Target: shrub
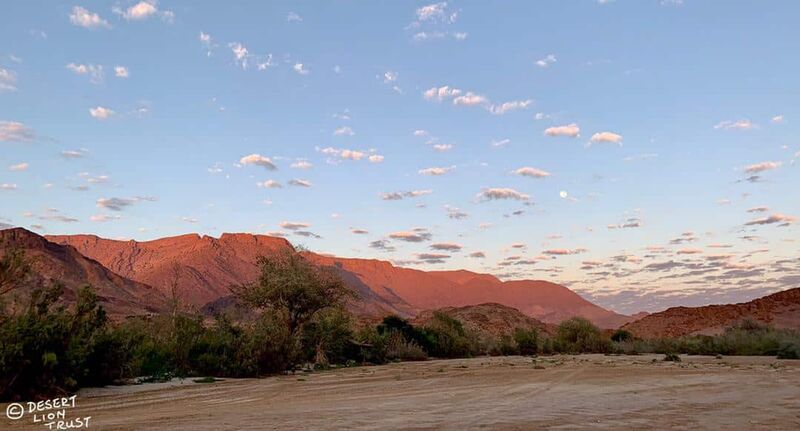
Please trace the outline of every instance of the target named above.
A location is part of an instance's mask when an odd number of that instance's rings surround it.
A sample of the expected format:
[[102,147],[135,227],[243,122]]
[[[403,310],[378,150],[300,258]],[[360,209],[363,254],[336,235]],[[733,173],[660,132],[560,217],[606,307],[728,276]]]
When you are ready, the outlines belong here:
[[681,362],[681,359],[679,355],[674,353],[667,353],[662,360],[666,362]]
[[466,357],[471,356],[476,349],[474,335],[468,333],[460,321],[444,313],[436,311],[433,315],[432,319],[424,328],[432,343],[428,352],[432,356],[446,358]]
[[525,355],[536,355],[539,350],[539,331],[535,328],[531,328],[527,330],[523,329],[517,329],[514,334],[514,338],[520,354]]
[[800,359],[800,344],[790,342],[786,342],[781,344],[776,355],[778,359]]
[[415,341],[406,339],[401,332],[394,330],[386,334],[386,358],[390,360],[417,361],[426,360],[428,356],[427,354]]
[[556,336],[553,342],[553,347],[555,351],[566,353],[605,353],[611,351],[611,345],[609,340],[605,338],[597,327],[587,320],[579,317],[576,317],[563,322],[557,327]]
[[611,340],[615,342],[625,342],[633,340],[633,336],[629,331],[621,329],[617,329],[611,336]]

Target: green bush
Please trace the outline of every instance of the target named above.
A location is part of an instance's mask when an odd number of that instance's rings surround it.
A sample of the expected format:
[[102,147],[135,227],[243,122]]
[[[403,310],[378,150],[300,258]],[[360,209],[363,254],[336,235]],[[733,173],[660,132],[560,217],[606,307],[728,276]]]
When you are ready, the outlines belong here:
[[419,361],[426,360],[428,356],[427,354],[415,341],[406,339],[402,333],[393,329],[390,333],[385,334],[386,358],[389,360],[414,361]]
[[778,359],[800,359],[800,344],[791,342],[786,342],[781,344],[776,355]]
[[473,334],[469,334],[460,321],[441,312],[436,311],[433,315],[431,321],[425,326],[424,330],[430,338],[431,342],[428,352],[431,356],[445,358],[470,357],[477,351],[476,338]]
[[563,353],[606,353],[611,351],[611,345],[610,340],[604,337],[599,329],[585,318],[576,317],[560,323],[557,328],[555,337],[553,341],[553,349],[558,352]]
[[539,331],[535,328],[528,329],[517,329],[514,334],[514,338],[520,354],[525,355],[536,355],[539,351]]
[[611,336],[611,340],[618,343],[622,342],[625,342],[633,340],[633,336],[629,331],[621,329],[617,329]]

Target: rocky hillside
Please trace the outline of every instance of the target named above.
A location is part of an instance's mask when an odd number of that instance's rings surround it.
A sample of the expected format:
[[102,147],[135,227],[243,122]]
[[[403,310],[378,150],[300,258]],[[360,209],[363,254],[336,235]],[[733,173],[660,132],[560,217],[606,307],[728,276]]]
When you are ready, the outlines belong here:
[[36,234],[21,228],[0,230],[0,256],[12,248],[23,250],[32,263],[33,269],[31,278],[23,287],[7,294],[9,301],[16,295],[23,303],[32,288],[48,284],[52,280],[58,280],[65,285],[64,301],[67,305],[74,301],[77,289],[84,285],[89,284],[95,288],[102,304],[110,315],[117,316],[144,314],[161,310],[165,305],[164,296],[158,291],[147,285],[123,277],[108,269],[98,262],[86,257],[72,247],[53,243]]
[[790,328],[800,330],[800,287],[775,293],[746,303],[718,305],[712,305],[700,307],[673,307],[661,312],[651,314],[639,320],[626,324],[623,328],[642,338],[656,338],[673,337],[698,334],[712,335],[717,334],[743,320],[753,320],[779,328]]

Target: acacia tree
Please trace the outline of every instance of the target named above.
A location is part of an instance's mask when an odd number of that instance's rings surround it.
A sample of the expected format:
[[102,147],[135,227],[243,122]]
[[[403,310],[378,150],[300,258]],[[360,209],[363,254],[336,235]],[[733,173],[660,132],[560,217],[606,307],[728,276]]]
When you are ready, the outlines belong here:
[[343,306],[347,301],[356,297],[356,293],[346,287],[339,275],[331,268],[315,265],[301,254],[290,249],[268,256],[261,256],[257,262],[260,267],[261,273],[257,281],[253,283],[232,286],[231,291],[242,303],[256,309],[264,310],[271,309],[284,315],[286,326],[291,337],[297,336],[305,324],[320,311],[329,308]]

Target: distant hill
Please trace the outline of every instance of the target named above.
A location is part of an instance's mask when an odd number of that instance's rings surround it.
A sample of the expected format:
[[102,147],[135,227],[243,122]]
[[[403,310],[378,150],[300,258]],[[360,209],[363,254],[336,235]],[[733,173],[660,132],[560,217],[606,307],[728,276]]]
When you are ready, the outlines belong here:
[[61,281],[65,286],[64,302],[68,305],[74,301],[77,289],[86,284],[91,284],[96,290],[101,303],[110,315],[116,316],[135,315],[157,312],[163,309],[165,305],[164,296],[158,291],[149,286],[123,277],[108,269],[98,262],[86,257],[72,247],[53,243],[34,233],[21,228],[0,230],[0,256],[12,248],[21,249],[31,261],[34,270],[30,281],[27,286],[6,295],[8,302],[16,295],[24,302],[34,286],[46,285],[52,280]]
[[[306,257],[318,264],[335,268],[350,287],[360,294],[361,301],[353,306],[354,312],[366,316],[380,316],[391,313],[406,317],[414,316],[423,310],[474,305],[493,302],[516,308],[527,315],[549,323],[555,323],[574,316],[582,316],[605,328],[617,328],[631,318],[602,308],[584,299],[564,286],[549,282],[528,280],[503,282],[492,275],[461,270],[453,271],[426,271],[397,267],[386,261],[334,257],[305,252]],[[62,235],[46,236],[54,242],[75,247],[78,251],[123,276],[154,287],[166,295],[170,295],[171,287],[176,282],[178,295],[184,302],[206,310],[225,309],[235,304],[230,298],[229,285],[254,281],[258,276],[257,257],[292,248],[291,243],[281,238],[241,233],[227,234],[217,238],[193,234],[142,242],[108,240],[92,235]]]
[[478,333],[496,338],[504,336],[512,336],[519,329],[537,329],[544,333],[549,333],[551,329],[544,323],[534,318],[524,315],[517,309],[495,303],[482,304],[460,307],[447,307],[436,310],[427,310],[420,313],[412,322],[416,326],[425,326],[430,322],[437,311],[459,320],[469,329]]
[[633,322],[627,324],[622,327],[640,338],[659,338],[701,334],[710,335],[717,334],[743,320],[753,320],[779,328],[788,328],[800,330],[800,288],[795,288],[776,293],[744,303],[719,305],[712,305],[700,307],[673,307],[661,312],[651,314]]

